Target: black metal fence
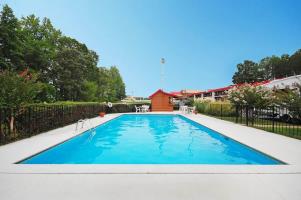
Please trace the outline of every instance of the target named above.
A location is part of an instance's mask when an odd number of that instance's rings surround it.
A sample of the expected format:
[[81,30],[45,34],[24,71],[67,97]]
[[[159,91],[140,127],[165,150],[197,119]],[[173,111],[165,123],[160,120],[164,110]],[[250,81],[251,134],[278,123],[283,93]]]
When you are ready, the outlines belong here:
[[225,120],[264,130],[280,134],[299,139],[301,139],[301,108],[289,108],[277,106],[273,106],[264,108],[256,108],[249,106],[245,105],[241,106],[236,106],[229,104],[206,103],[204,104],[196,104],[197,111],[200,113],[216,117]]
[[89,104],[85,105],[41,105],[27,106],[17,110],[18,109],[4,108],[5,107],[0,108],[0,145],[38,134],[47,131],[77,122],[79,119],[90,118],[98,116],[99,112],[114,113],[118,113],[131,112],[135,111],[135,104],[115,104],[110,108],[105,104]]

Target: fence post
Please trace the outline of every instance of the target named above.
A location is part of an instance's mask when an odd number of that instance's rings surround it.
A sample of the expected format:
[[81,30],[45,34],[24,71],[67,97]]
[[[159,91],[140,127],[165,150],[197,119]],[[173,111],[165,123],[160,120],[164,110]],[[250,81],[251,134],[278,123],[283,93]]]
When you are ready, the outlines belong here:
[[238,114],[239,116],[238,109],[238,105],[235,106],[236,112],[236,117],[235,122],[238,123]]
[[32,114],[31,113],[31,106],[26,107],[28,108],[28,122],[27,120],[28,126],[28,133],[31,137],[32,134],[31,127],[32,124],[31,117]]
[[273,105],[272,110],[272,132],[274,132],[275,120],[275,116],[274,118],[275,113],[275,109],[274,111],[275,107]]
[[247,127],[249,123],[249,109],[247,105],[246,107],[246,123]]
[[221,119],[223,118],[223,114],[222,103],[220,107]]
[[2,135],[4,134],[4,130],[2,133],[2,109],[0,106],[0,145],[2,142]]
[[251,124],[250,126],[252,126],[254,125],[254,109],[256,109],[252,106],[253,107],[248,107],[248,113],[249,111],[248,120],[249,120],[248,124],[252,123]]

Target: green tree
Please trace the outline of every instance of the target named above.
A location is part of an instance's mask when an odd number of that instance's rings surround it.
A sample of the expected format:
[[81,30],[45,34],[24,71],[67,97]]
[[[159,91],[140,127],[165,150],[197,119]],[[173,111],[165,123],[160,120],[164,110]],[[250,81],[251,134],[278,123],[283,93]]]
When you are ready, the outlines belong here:
[[301,49],[300,49],[294,53],[289,59],[289,63],[288,65],[290,69],[292,72],[292,74],[301,74]]
[[97,96],[99,100],[100,101],[106,101],[115,102],[124,98],[125,96],[125,85],[124,83],[117,67],[114,66],[109,68],[101,67],[99,69],[97,82],[98,88]]
[[37,86],[39,89],[39,91],[36,96],[34,100],[36,101],[34,102],[55,102],[56,100],[56,90],[53,85],[41,82],[36,82]]
[[22,52],[22,47],[23,45],[20,39],[20,28],[18,20],[14,15],[12,9],[6,5],[5,5],[2,10],[0,14],[0,70],[4,70],[8,69],[11,70],[15,70],[22,66],[23,65]]
[[117,101],[121,99],[125,96],[125,86],[117,67],[105,68],[98,68],[97,65],[99,58],[96,52],[90,49],[84,44],[79,42],[75,39],[63,35],[60,30],[54,28],[50,20],[45,17],[42,21],[34,15],[30,15],[19,20],[14,16],[12,9],[5,5],[0,14],[0,71],[9,70],[15,73],[19,73],[28,72],[35,77],[34,82],[39,89],[38,94],[34,97],[34,102],[63,100],[82,101],[82,100],[91,101]]
[[12,72],[7,71],[3,71],[5,72],[0,73],[0,106],[3,106],[11,108],[16,108],[21,107],[29,103],[32,103],[34,100],[39,91],[39,87],[36,85],[34,80],[21,77],[17,74]]
[[242,83],[250,83],[259,81],[263,80],[263,74],[259,67],[257,63],[254,62],[249,60],[245,60],[244,62],[237,65],[237,73],[236,71],[232,78],[233,82],[233,83],[237,84]]
[[264,58],[260,61],[258,65],[259,66],[259,70],[263,73],[262,74],[264,80],[269,80],[273,78],[274,76],[274,66],[272,62],[273,57],[267,57],[265,58]]
[[82,98],[80,98],[84,101],[88,101],[90,102],[94,101],[98,101],[97,96],[98,87],[96,83],[91,81],[85,81],[83,85],[84,89],[82,94]]
[[9,121],[9,125],[11,132],[15,132],[14,125],[14,121],[16,116],[20,114],[22,111],[22,107],[29,103],[32,103],[39,92],[39,85],[35,83],[34,79],[21,77],[17,74],[9,71],[5,71],[0,73],[0,106],[2,106],[15,110],[11,114]]
[[115,99],[112,99],[112,101],[115,101],[123,99],[125,96],[125,85],[119,72],[118,68],[116,66],[112,66],[109,71],[110,75],[110,87],[114,94],[114,95],[111,96]]
[[84,94],[85,84],[84,86],[85,81],[92,81],[97,78],[95,74],[97,74],[97,65],[98,57],[96,53],[88,49],[85,45],[80,43],[74,39],[67,37],[62,37],[59,41],[59,48],[56,56],[54,62],[54,66],[52,76],[52,81],[58,92],[58,99],[63,100],[70,100],[77,101],[82,99],[80,98],[87,94]]
[[97,92],[97,96],[98,100],[102,102],[104,101],[108,101],[108,95],[109,82],[110,78],[109,76],[108,69],[104,67],[99,67],[98,70],[98,76],[96,81],[98,88]]
[[55,59],[56,61],[54,66],[53,77],[53,83],[57,90],[57,99],[62,100],[70,100],[75,101],[80,100],[81,92],[83,86],[84,78],[84,74],[82,68],[84,67],[82,57],[80,52],[74,49],[61,49]]
[[58,40],[61,36],[61,32],[53,27],[49,19],[45,18],[40,23],[40,19],[34,16],[35,15],[31,15],[27,17],[23,17],[20,22],[22,28],[22,32],[24,40],[24,48],[23,53],[26,66],[38,73],[39,73],[38,79],[44,82],[49,83],[49,79],[52,69],[53,71],[54,59],[57,51]]
[[233,76],[233,83],[250,83],[258,81],[275,79],[276,78],[281,78],[294,75],[301,74],[301,49],[297,51],[291,56],[287,55],[289,54],[284,54],[280,57],[274,55],[270,57],[263,58],[258,64],[252,61],[247,60],[237,65],[237,72]]
[[273,64],[274,66],[274,78],[282,78],[284,77],[293,75],[292,71],[289,68],[288,64],[289,60],[289,55],[287,54],[285,54],[280,57],[278,57],[274,56]]

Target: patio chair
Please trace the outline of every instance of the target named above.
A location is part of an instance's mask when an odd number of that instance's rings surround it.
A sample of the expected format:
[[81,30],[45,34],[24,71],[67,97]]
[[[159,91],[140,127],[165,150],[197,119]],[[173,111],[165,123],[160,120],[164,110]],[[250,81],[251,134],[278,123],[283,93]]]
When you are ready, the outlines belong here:
[[181,105],[180,110],[183,114],[187,114],[189,110],[188,107],[189,106],[182,106]]
[[195,106],[191,107],[188,107],[187,112],[189,114],[195,113],[194,112],[196,108]]
[[141,111],[144,112],[148,112],[149,110],[149,105],[142,105],[141,107]]
[[139,112],[141,112],[141,107],[135,105],[136,113]]
[[183,112],[183,106],[185,106],[184,102],[182,101],[180,101],[179,104],[179,111]]

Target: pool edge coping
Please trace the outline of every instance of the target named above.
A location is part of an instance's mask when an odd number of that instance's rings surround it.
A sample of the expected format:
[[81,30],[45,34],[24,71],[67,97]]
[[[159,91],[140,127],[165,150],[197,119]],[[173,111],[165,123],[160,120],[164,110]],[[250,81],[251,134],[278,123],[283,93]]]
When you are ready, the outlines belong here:
[[[212,164],[214,165],[202,164],[126,164],[128,165],[120,164],[82,164],[84,165],[76,164],[72,164],[76,167],[70,167],[73,165],[63,164],[58,164],[62,169],[54,169],[55,171],[51,170],[56,164],[43,164],[43,166],[36,164],[24,164],[20,165],[11,163],[7,163],[0,166],[0,173],[55,173],[67,173],[69,172],[81,174],[85,173],[102,173],[106,174],[133,173],[151,174],[153,173],[157,174],[180,173],[207,173],[212,174],[225,173],[229,174],[238,173],[262,173],[266,174],[273,173],[301,173],[301,166],[296,164],[278,165],[220,165]],[[225,135],[219,131],[196,121],[178,112],[156,112],[154,113],[121,113],[117,114],[112,118],[104,122],[99,123],[95,127],[121,116],[125,114],[168,114],[179,115],[184,117],[210,129],[226,137],[230,136]],[[83,131],[64,140],[50,146],[49,147],[27,157],[15,162],[20,162],[48,149],[60,144],[70,139],[86,132],[88,130],[83,130]],[[230,137],[232,139],[244,145],[271,157],[274,157],[236,139],[237,138]],[[91,170],[91,166],[96,169]],[[19,169],[23,167],[24,169]],[[19,166],[21,167],[14,167]]]

